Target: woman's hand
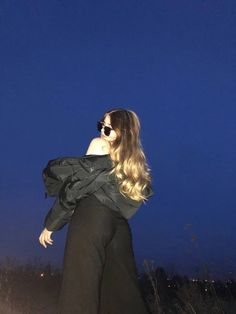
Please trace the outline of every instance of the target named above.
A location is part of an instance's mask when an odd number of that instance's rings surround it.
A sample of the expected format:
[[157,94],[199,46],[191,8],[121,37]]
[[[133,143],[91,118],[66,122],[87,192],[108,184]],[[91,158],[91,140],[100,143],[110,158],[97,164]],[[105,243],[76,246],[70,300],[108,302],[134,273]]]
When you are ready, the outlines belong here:
[[40,236],[39,237],[39,241],[46,249],[47,247],[45,243],[46,242],[50,244],[51,245],[53,244],[53,240],[51,239],[51,235],[53,231],[50,231],[45,228],[42,232]]

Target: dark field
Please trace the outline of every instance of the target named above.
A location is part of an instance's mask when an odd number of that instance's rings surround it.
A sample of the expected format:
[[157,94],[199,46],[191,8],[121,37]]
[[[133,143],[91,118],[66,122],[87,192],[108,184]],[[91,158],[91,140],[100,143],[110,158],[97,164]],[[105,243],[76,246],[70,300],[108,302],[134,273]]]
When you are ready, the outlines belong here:
[[[190,314],[194,313],[201,314],[236,314],[236,283],[234,280],[220,281],[215,281],[206,273],[203,278],[189,278],[175,274],[171,276],[167,275],[163,268],[154,267],[153,261],[144,260],[143,264],[144,268],[144,272],[139,274],[139,280],[141,289],[144,297],[147,301],[150,309],[153,314]],[[56,314],[56,307],[61,281],[61,271],[57,269],[53,269],[50,264],[43,264],[40,259],[35,259],[31,262],[23,265],[18,264],[14,259],[7,257],[4,263],[0,264],[0,313],[9,314],[40,314]]]

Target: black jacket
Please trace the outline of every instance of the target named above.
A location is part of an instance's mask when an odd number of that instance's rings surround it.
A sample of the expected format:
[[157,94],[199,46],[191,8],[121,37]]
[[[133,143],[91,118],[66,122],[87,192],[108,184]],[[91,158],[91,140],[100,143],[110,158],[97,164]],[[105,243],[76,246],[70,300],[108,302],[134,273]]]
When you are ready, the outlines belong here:
[[[134,214],[141,205],[142,201],[136,201],[124,196],[119,192],[115,174],[108,175],[108,171],[112,169],[112,161],[109,154],[103,155],[96,155],[92,154],[79,157],[64,157],[50,160],[44,169],[42,174],[45,187],[45,199],[49,196],[56,197],[55,202],[47,214],[44,221],[44,226],[50,231],[56,231],[61,229],[70,219],[79,200],[93,194],[105,205],[113,210],[120,212],[121,215],[127,219],[134,215]],[[146,198],[148,198],[154,194],[152,187],[148,186],[145,191]]]

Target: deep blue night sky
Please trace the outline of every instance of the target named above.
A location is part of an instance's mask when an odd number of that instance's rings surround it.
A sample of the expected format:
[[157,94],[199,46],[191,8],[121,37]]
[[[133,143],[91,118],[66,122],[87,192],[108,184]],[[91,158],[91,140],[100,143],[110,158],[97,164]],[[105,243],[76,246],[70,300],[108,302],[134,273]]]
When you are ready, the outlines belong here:
[[0,1],[0,53],[1,57],[0,86],[0,115],[1,165],[0,195],[1,221],[0,235],[1,259],[8,255],[24,261],[41,256],[42,260],[61,266],[67,227],[51,235],[55,243],[45,249],[37,240],[42,230],[44,218],[53,202],[54,198],[44,199],[44,188],[42,178],[42,170],[50,159],[65,156],[81,156],[85,153],[91,139],[100,135],[96,130],[96,122],[104,112],[114,107],[122,107],[136,111],[141,121],[141,139],[153,176],[154,195],[129,222],[132,228],[135,254],[139,270],[143,271],[143,259],[153,259],[156,267],[163,266],[167,271],[190,275],[201,274],[205,263],[214,276],[236,277],[235,223],[236,217],[235,181],[236,177],[236,144],[236,94],[235,90],[236,76],[236,1],[209,0],[195,1],[184,0],[108,1],[15,1]]

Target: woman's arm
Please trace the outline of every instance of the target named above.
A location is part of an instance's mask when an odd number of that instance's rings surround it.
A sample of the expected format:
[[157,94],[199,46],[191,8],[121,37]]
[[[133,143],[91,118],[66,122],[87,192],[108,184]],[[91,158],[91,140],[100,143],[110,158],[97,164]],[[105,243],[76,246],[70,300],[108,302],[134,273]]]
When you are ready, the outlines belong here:
[[[44,226],[50,231],[56,231],[61,229],[70,220],[75,208],[78,201],[83,198],[86,197],[96,191],[104,184],[107,182],[107,170],[110,170],[110,166],[111,164],[104,160],[99,159],[102,157],[86,157],[80,159],[78,164],[77,171],[67,177],[61,185],[57,193],[57,197],[52,207],[45,218],[44,222]],[[100,155],[97,153],[102,151],[103,141],[95,140],[92,144],[90,148],[91,154]]]

